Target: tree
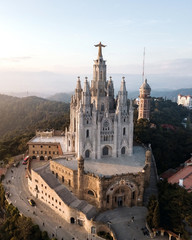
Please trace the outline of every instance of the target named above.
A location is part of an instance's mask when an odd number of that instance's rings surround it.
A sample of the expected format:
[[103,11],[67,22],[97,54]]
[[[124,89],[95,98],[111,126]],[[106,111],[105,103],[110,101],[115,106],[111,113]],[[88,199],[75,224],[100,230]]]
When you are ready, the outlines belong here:
[[158,228],[160,225],[160,218],[159,207],[159,203],[156,197],[157,196],[152,195],[149,200],[148,207],[147,223],[148,223],[151,228]]

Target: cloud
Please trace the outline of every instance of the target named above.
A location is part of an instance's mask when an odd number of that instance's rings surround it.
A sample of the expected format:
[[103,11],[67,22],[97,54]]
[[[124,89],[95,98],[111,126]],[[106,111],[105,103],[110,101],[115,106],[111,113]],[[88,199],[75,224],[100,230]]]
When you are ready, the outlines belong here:
[[27,60],[29,60],[33,57],[29,56],[22,56],[20,57],[14,57],[4,58],[0,58],[0,61],[15,62],[19,62]]

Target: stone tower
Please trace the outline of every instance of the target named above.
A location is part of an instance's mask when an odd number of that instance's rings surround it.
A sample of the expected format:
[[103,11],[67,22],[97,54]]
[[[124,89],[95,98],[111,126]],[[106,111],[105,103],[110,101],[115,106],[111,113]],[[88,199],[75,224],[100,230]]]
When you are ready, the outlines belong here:
[[112,157],[116,158],[128,155],[132,155],[133,149],[133,111],[132,104],[128,104],[126,85],[124,77],[122,78],[120,90],[117,99],[114,98],[114,88],[111,76],[107,81],[106,73],[107,71],[106,62],[104,59],[103,61],[102,48],[106,46],[100,43],[94,46],[98,48],[98,55],[96,60],[94,60],[93,71],[93,78],[90,84],[86,76],[83,87],[81,87],[81,82],[79,76],[78,78],[75,93],[71,98],[70,113],[70,124],[69,131],[65,132],[65,145],[67,151],[75,154],[78,158],[81,156],[85,159],[98,159],[108,157]]
[[78,159],[78,195],[81,200],[83,197],[83,193],[84,179],[83,175],[84,177],[84,160],[82,156],[81,155]]
[[139,96],[140,98],[138,112],[138,119],[144,118],[142,119],[148,119],[149,121],[150,115],[150,103],[151,99],[150,95],[151,89],[148,83],[147,84],[147,80],[146,78],[144,82],[141,86],[139,90],[140,90],[140,94]]

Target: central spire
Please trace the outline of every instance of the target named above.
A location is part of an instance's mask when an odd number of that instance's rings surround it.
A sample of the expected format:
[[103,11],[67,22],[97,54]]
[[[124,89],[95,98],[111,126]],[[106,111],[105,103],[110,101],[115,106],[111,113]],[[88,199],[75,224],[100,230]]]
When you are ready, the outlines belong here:
[[93,46],[98,47],[99,47],[98,52],[98,58],[102,58],[102,47],[106,47],[106,45],[104,45],[100,42],[99,44]]

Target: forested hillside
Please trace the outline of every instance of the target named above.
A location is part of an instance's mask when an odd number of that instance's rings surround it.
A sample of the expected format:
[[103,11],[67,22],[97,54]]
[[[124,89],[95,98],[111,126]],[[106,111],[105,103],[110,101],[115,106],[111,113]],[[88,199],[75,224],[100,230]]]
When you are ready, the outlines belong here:
[[[186,160],[190,158],[190,154],[192,149],[192,131],[190,127],[191,117],[191,111],[184,107],[168,100],[164,100],[160,98],[156,100],[152,99],[151,106],[151,117],[150,121],[142,119],[137,122],[137,109],[135,115],[135,133],[134,137],[136,142],[148,144],[149,142],[152,146],[152,148],[156,161],[159,174],[170,168],[176,168]],[[184,118],[188,118],[188,124],[185,129],[181,123]]]
[[69,123],[63,120],[65,117],[67,120],[69,113],[69,104],[59,102],[51,101],[36,97],[17,98],[4,95],[0,95],[0,139],[10,136],[16,136],[17,133],[34,132],[38,128],[48,128],[63,129]]
[[41,98],[33,97],[20,98],[12,97],[4,95],[0,95],[0,160],[8,161],[9,157],[22,153],[28,149],[26,144],[30,138],[32,138],[35,134],[35,129],[49,129],[51,128],[64,130],[69,123],[69,104],[58,102],[46,100]]

